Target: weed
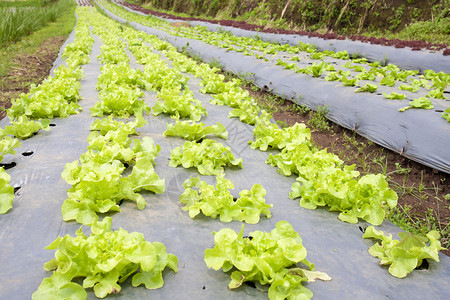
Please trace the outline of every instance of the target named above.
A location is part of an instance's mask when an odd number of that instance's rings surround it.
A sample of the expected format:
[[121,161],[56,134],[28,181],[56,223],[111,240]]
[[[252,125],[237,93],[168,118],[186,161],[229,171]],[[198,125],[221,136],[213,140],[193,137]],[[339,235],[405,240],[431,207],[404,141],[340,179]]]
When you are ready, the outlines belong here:
[[289,127],[289,124],[285,121],[277,120],[276,122],[281,128],[285,128]]
[[[376,166],[376,173],[381,173],[386,176],[387,174],[387,155],[381,155],[372,159],[372,163]],[[380,170],[377,169],[380,167]],[[383,152],[382,150],[381,152]]]
[[323,132],[321,131],[326,131],[331,130],[331,127],[326,117],[327,117],[328,113],[328,106],[320,106],[319,104],[316,111],[310,111],[309,114],[310,118],[308,122],[307,123],[313,130]]
[[311,110],[310,108],[303,104],[297,105],[298,104],[293,104],[292,106],[292,110],[293,112],[297,112],[301,114],[308,114]]
[[448,237],[450,233],[450,224],[441,224],[439,217],[439,211],[433,211],[432,209],[428,208],[427,212],[421,217],[415,216],[412,211],[412,207],[407,205],[403,206],[398,206],[388,211],[386,217],[387,219],[404,230],[416,235],[425,236],[428,232],[432,230],[436,230],[440,232],[442,238],[441,240],[442,246],[448,248],[450,245],[450,241]]
[[254,86],[254,80],[255,74],[253,73],[246,72],[244,73],[239,73],[238,76],[242,83],[243,84],[247,86]]
[[395,163],[396,170],[394,172],[398,173],[399,174],[409,174],[411,170],[411,168],[404,168],[399,164],[401,163]]
[[218,61],[215,57],[213,60],[208,63],[210,67],[215,68],[217,68],[221,70],[224,68],[224,65],[221,64],[220,61]]

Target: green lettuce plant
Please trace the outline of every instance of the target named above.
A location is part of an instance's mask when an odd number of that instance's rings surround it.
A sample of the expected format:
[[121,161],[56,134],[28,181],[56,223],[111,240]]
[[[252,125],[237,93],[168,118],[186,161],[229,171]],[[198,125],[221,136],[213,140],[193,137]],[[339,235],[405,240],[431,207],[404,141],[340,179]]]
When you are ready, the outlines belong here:
[[375,84],[373,84],[367,83],[367,84],[363,86],[356,90],[354,91],[357,92],[368,92],[372,93],[376,91],[378,88],[379,87]]
[[4,160],[3,159],[6,154],[10,154],[15,155],[16,151],[13,149],[21,146],[21,145],[20,141],[10,136],[4,136],[0,141],[0,162]]
[[186,141],[183,146],[177,147],[171,151],[169,166],[174,167],[181,165],[185,168],[196,167],[199,173],[203,175],[218,175],[224,171],[223,166],[238,167],[243,168],[243,162],[242,158],[236,159],[229,148],[222,145],[222,144],[210,139],[205,139],[200,143]]
[[140,99],[144,94],[139,88],[130,86],[125,84],[119,85],[110,85],[106,88],[101,90],[98,97],[102,100],[97,102],[90,110],[92,116],[102,117],[111,114],[117,117],[126,118],[132,115],[142,115],[145,110],[147,112],[151,110],[145,103],[143,99]]
[[30,120],[26,115],[23,115],[18,117],[16,121],[11,121],[11,125],[7,126],[3,129],[0,128],[0,138],[7,135],[11,135],[15,137],[23,140],[28,138],[42,129],[48,131],[49,129],[50,120],[46,119],[37,121]]
[[79,95],[79,90],[81,86],[79,80],[84,77],[83,70],[79,67],[67,67],[61,64],[55,72],[54,77],[50,76],[37,86],[32,83],[29,93],[23,93],[16,99],[12,101],[12,106],[8,109],[7,114],[10,120],[14,120],[20,116],[25,115],[30,118],[37,119],[41,119],[59,117],[67,117],[72,114],[77,114],[83,108],[76,102],[81,98]]
[[406,98],[406,95],[405,94],[401,94],[394,92],[390,93],[392,94],[383,93],[384,97],[391,100],[401,100]]
[[[92,127],[99,130],[91,133],[88,138],[88,151],[80,156],[80,159],[66,165],[61,175],[64,180],[73,186],[68,190],[68,198],[64,202],[61,209],[64,221],[75,220],[82,224],[88,225],[98,220],[98,213],[115,212],[121,211],[119,205],[124,199],[135,201],[139,209],[143,209],[146,205],[145,199],[139,192],[143,189],[156,193],[163,193],[165,188],[165,180],[159,178],[153,168],[154,160],[160,150],[159,146],[154,144],[153,140],[147,136],[141,140],[136,139],[132,140],[127,136],[136,132],[132,125],[142,126],[146,121],[138,117],[135,122],[126,123],[114,121],[109,125],[104,121],[95,121]],[[126,177],[122,176],[126,164],[133,167],[130,175]],[[112,131],[113,126],[121,126],[116,129]],[[106,132],[106,128],[111,129]]]
[[446,119],[449,123],[450,121],[450,107],[448,108],[441,114],[444,119]]
[[310,129],[303,124],[297,123],[292,126],[282,129],[276,124],[269,122],[270,115],[264,113],[258,120],[253,132],[255,139],[254,141],[249,141],[250,147],[253,149],[258,149],[262,151],[266,151],[270,148],[282,150],[287,147],[290,148],[291,145],[295,145],[303,143],[310,145],[309,140],[310,142],[311,134]]
[[[51,250],[56,250],[55,257],[44,265],[45,271],[54,271],[50,277],[44,279],[37,290],[32,296],[33,300],[46,299],[87,299],[86,289],[93,288],[95,295],[101,299],[111,294],[118,294],[121,290],[121,285],[127,278],[132,277],[131,284],[135,287],[143,284],[148,289],[154,289],[161,288],[164,284],[162,273],[166,267],[171,268],[176,274],[178,261],[176,255],[168,254],[164,245],[158,242],[151,243],[145,240],[143,234],[135,232],[129,233],[121,228],[115,231],[111,231],[111,218],[107,217],[101,222],[95,222],[91,228],[92,233],[88,236],[84,234],[81,227],[76,233],[76,238],[69,235],[55,239],[46,249]],[[84,278],[81,285],[73,281],[79,278]]]
[[431,100],[425,97],[414,98],[409,104],[410,105],[400,109],[398,110],[402,112],[405,111],[411,108],[424,109],[433,109],[434,107],[434,106],[431,101]]
[[4,214],[9,211],[12,207],[14,196],[14,189],[10,184],[10,175],[2,168],[4,167],[0,167],[0,214]]
[[171,118],[177,119],[184,118],[189,118],[194,121],[200,121],[202,115],[207,116],[206,108],[203,107],[201,101],[194,98],[193,94],[190,90],[186,88],[180,96],[180,89],[171,89],[167,90],[163,89],[157,96],[163,101],[158,100],[153,108],[153,115],[156,116],[162,113],[165,113],[171,116]]
[[[244,237],[244,225],[239,233],[227,228],[223,229],[218,232],[213,232],[215,245],[212,249],[205,249],[204,259],[207,266],[216,270],[221,269],[225,272],[231,272],[231,280],[228,286],[231,290],[237,288],[248,281],[254,282],[259,286],[269,285],[268,292],[269,299],[309,299],[314,295],[311,291],[302,285],[302,282],[312,282],[316,279],[332,280],[327,274],[315,271],[314,264],[306,259],[307,252],[300,236],[287,221],[281,221],[276,224],[276,228],[269,232],[255,231]],[[304,264],[299,268],[298,263]]]
[[236,108],[231,111],[230,112],[228,116],[230,118],[239,118],[240,120],[241,121],[250,125],[254,125],[256,123],[260,110],[259,106],[257,104],[254,99],[247,99],[239,103],[239,108]]
[[180,196],[180,202],[186,205],[182,209],[188,211],[191,218],[197,216],[200,212],[209,217],[214,218],[219,217],[221,222],[230,222],[234,220],[242,221],[251,224],[255,224],[259,222],[261,213],[270,219],[271,215],[269,208],[273,206],[266,204],[264,198],[266,191],[261,185],[255,184],[250,190],[242,190],[239,194],[238,198],[234,199],[229,190],[235,188],[231,181],[224,178],[222,174],[216,177],[216,186],[209,185],[197,177],[187,179],[182,186],[186,189]]
[[418,91],[419,90],[419,86],[413,85],[411,85],[403,84],[399,86],[399,89],[402,90],[406,90],[411,92],[415,92],[414,93]]
[[399,232],[400,240],[393,240],[391,233],[388,237],[381,231],[376,230],[372,225],[365,230],[363,238],[366,239],[380,240],[372,246],[368,250],[371,255],[380,259],[379,264],[389,266],[388,270],[391,275],[398,278],[404,278],[415,269],[422,264],[423,260],[427,259],[431,259],[439,262],[439,257],[438,252],[444,249],[439,242],[440,235],[437,231],[433,230],[426,234],[426,237],[416,235],[406,232]]
[[214,125],[207,126],[203,123],[196,123],[192,121],[181,121],[177,120],[175,124],[167,124],[167,130],[162,133],[166,136],[179,136],[185,139],[190,141],[194,141],[198,142],[208,135],[212,134],[223,139],[227,139],[228,133],[224,125],[218,122]]

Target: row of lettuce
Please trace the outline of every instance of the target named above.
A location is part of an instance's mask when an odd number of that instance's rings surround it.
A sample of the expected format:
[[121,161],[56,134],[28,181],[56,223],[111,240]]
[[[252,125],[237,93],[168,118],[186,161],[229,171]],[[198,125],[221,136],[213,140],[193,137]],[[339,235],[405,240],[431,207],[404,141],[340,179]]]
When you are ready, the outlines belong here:
[[[266,190],[259,184],[240,192],[237,199],[228,191],[234,187],[232,182],[225,178],[224,167],[242,168],[244,162],[219,142],[205,138],[211,134],[226,140],[228,133],[222,124],[208,126],[197,122],[208,113],[189,88],[187,72],[201,79],[201,92],[212,96],[211,103],[233,107],[228,115],[254,126],[255,140],[249,142],[251,148],[263,151],[278,149],[280,153],[269,156],[268,163],[279,168],[281,175],[298,175],[290,194],[292,199],[300,197],[300,206],[310,209],[327,205],[331,211],[340,211],[339,219],[356,224],[359,218],[375,225],[382,224],[386,209],[396,206],[397,196],[388,186],[382,175],[361,175],[351,166],[346,166],[338,157],[312,146],[309,129],[301,124],[282,129],[270,122],[270,115],[263,111],[236,80],[226,82],[218,70],[205,64],[199,64],[176,51],[173,46],[154,37],[115,23],[89,8],[78,8],[75,41],[64,49],[66,66],[61,66],[43,83],[15,101],[8,113],[12,125],[2,140],[20,143],[10,135],[23,139],[31,136],[40,129],[48,129],[49,118],[69,116],[80,111],[79,80],[84,76],[80,65],[89,63],[89,55],[94,41],[89,28],[102,40],[100,59],[103,65],[96,85],[100,100],[91,109],[91,116],[103,117],[92,124],[87,151],[78,160],[67,164],[62,174],[65,181],[72,185],[62,206],[63,219],[91,226],[91,234],[87,237],[80,228],[75,236],[58,237],[47,249],[56,250],[55,257],[43,267],[54,274],[43,280],[32,299],[63,298],[86,299],[86,288],[93,288],[97,298],[120,292],[120,284],[132,275],[132,286],[144,284],[147,289],[161,288],[163,284],[162,271],[167,267],[177,272],[177,258],[160,243],[146,241],[141,233],[111,230],[111,217],[106,217],[100,222],[98,217],[107,212],[119,212],[123,200],[134,200],[139,209],[144,209],[146,202],[140,192],[144,190],[163,194],[166,182],[157,175],[153,166],[161,148],[150,138],[130,139],[137,133],[136,129],[146,124],[143,114],[152,111],[143,98],[143,89],[157,93],[158,100],[153,108],[153,115],[167,114],[176,120],[174,124],[168,124],[164,136],[180,136],[188,141],[171,151],[169,166],[195,167],[201,175],[216,175],[215,187],[195,177],[186,180],[180,199],[192,219],[201,213],[224,222],[236,220],[252,224],[258,223],[262,214],[270,219],[272,205],[265,203]],[[271,233],[256,231],[247,236],[227,228],[215,233],[215,247],[205,251],[204,258],[208,267],[227,272],[232,270],[229,288],[237,288],[247,280],[271,285],[268,290],[270,300],[297,297],[312,298],[312,292],[300,283],[316,279],[329,280],[328,274],[314,271],[314,265],[306,259],[306,252],[300,236],[288,222],[282,220]],[[404,277],[427,258],[439,260],[437,252],[441,249],[438,232],[430,232],[426,238],[405,234],[401,241],[393,240],[370,227],[363,236],[382,240],[382,244],[374,244],[369,253],[381,259],[381,263],[390,265],[390,273],[397,277]],[[131,69],[126,49],[133,54],[142,69]],[[114,120],[133,116],[136,120],[126,122]],[[73,281],[77,277],[84,277],[82,286]],[[129,176],[123,174],[126,168],[132,169]],[[63,86],[60,80],[68,80]],[[301,261],[303,268],[296,266]]]
[[[253,37],[238,37],[227,31],[213,32],[202,26],[191,27],[187,26],[171,26],[167,21],[151,16],[145,16],[131,12],[112,2],[101,0],[100,4],[117,15],[132,21],[157,28],[173,35],[197,40],[229,51],[233,51],[264,60],[301,74],[305,74],[328,81],[339,81],[343,86],[354,87],[354,92],[361,92],[376,93],[379,87],[383,86],[383,93],[377,93],[387,99],[394,100],[410,100],[407,106],[398,110],[402,112],[412,108],[417,108],[430,110],[434,108],[432,99],[447,99],[446,93],[450,82],[450,74],[442,72],[437,73],[432,70],[426,70],[421,76],[418,71],[402,70],[397,66],[390,64],[383,66],[382,62],[370,62],[365,58],[355,58],[351,59],[347,51],[336,52],[327,50],[320,52],[313,45],[300,43],[296,46],[285,44],[276,44]],[[445,119],[450,122],[450,107],[440,114]]]
[[[39,130],[49,130],[50,119],[57,117],[66,117],[72,114],[76,114],[82,109],[78,103],[79,97],[79,89],[81,85],[79,81],[84,75],[80,65],[84,64],[88,62],[88,55],[92,46],[93,40],[89,33],[88,25],[81,19],[75,30],[75,41],[67,46],[61,56],[65,59],[66,65],[61,65],[54,71],[54,75],[50,76],[37,86],[33,84],[30,89],[29,93],[20,95],[20,98],[13,100],[12,107],[7,110],[7,115],[10,120],[11,125],[5,127],[0,129],[0,162],[2,162],[6,154],[16,155],[15,148],[18,148],[22,145],[18,139],[26,139],[34,135]],[[2,197],[0,201],[0,215],[8,212],[12,207],[14,195],[14,188],[10,186],[10,177],[2,167],[0,170],[0,188],[2,191]]]

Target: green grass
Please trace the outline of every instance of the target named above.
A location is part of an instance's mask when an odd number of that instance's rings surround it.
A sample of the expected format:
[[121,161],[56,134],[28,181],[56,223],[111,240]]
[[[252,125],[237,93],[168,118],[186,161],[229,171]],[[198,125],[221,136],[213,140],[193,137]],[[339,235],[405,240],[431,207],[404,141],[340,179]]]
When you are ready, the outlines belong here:
[[14,59],[15,55],[26,53],[32,53],[47,39],[58,36],[68,36],[73,29],[76,19],[74,12],[76,7],[75,1],[67,0],[70,5],[64,7],[64,8],[58,15],[56,20],[47,24],[46,26],[25,37],[16,43],[9,43],[0,48],[0,77],[5,76],[8,72]]
[[[441,43],[450,44],[450,18],[447,16],[448,12],[448,8],[442,9],[441,10],[439,4],[432,9],[436,10],[434,20],[412,22],[400,31],[394,33],[393,31],[388,29],[384,30],[370,27],[359,34],[366,36],[371,36],[379,38],[384,37],[391,39],[414,40],[425,41],[435,43]],[[177,16],[184,17],[198,17],[206,19],[233,19],[239,21],[245,21],[251,24],[266,26],[271,28],[288,29],[295,29],[295,27],[287,24],[286,20],[275,19],[269,20],[270,15],[266,11],[264,6],[258,7],[237,17],[233,18],[228,10],[223,11],[219,11],[215,18],[203,14],[195,15],[177,12],[170,10],[166,10],[156,7],[151,4],[144,4],[141,6],[155,11],[167,13]],[[316,24],[311,26],[306,25],[302,30],[312,31],[316,31],[320,33],[324,33],[328,30]],[[349,27],[345,27],[335,32],[339,34],[356,34],[356,28]],[[128,0],[127,2],[134,3],[139,5],[141,1]],[[443,6],[448,5],[448,0]]]
[[450,44],[450,18],[442,18],[433,22],[431,21],[422,21],[413,23],[407,26],[403,29],[397,33],[391,33],[379,30],[380,31],[370,31],[362,34],[362,35],[377,37],[377,38],[384,37],[391,39],[411,40],[415,40],[424,41],[435,43],[441,43]]
[[50,3],[50,1],[46,0],[45,1],[41,0],[28,0],[24,1],[0,1],[0,7],[40,7],[46,5]]
[[2,16],[0,19],[0,47],[9,42],[17,41],[22,37],[27,35],[43,27],[47,24],[56,20],[61,14],[64,11],[75,4],[74,0],[60,0],[54,4],[46,6],[34,7],[0,8],[0,15]]

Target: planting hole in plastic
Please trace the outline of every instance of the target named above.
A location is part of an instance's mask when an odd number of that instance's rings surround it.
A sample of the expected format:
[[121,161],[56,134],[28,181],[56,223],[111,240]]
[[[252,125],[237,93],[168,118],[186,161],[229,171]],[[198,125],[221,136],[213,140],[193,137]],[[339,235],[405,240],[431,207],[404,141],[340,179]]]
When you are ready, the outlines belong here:
[[363,233],[365,233],[366,229],[367,229],[367,225],[362,225],[364,226],[358,226],[360,231]]
[[427,259],[423,259],[421,264],[415,268],[418,270],[429,270],[430,265],[429,264],[429,263]]
[[6,170],[10,169],[16,166],[16,163],[14,162],[10,162],[12,163],[0,163],[0,167],[3,167],[5,171]]
[[53,123],[52,123],[48,125],[51,127],[55,127],[57,125]]
[[26,156],[24,157],[30,156],[35,153],[32,151],[26,151],[22,153],[22,156]]
[[14,187],[14,193],[15,195],[19,195],[18,192],[21,188],[21,186],[17,186],[19,187]]

